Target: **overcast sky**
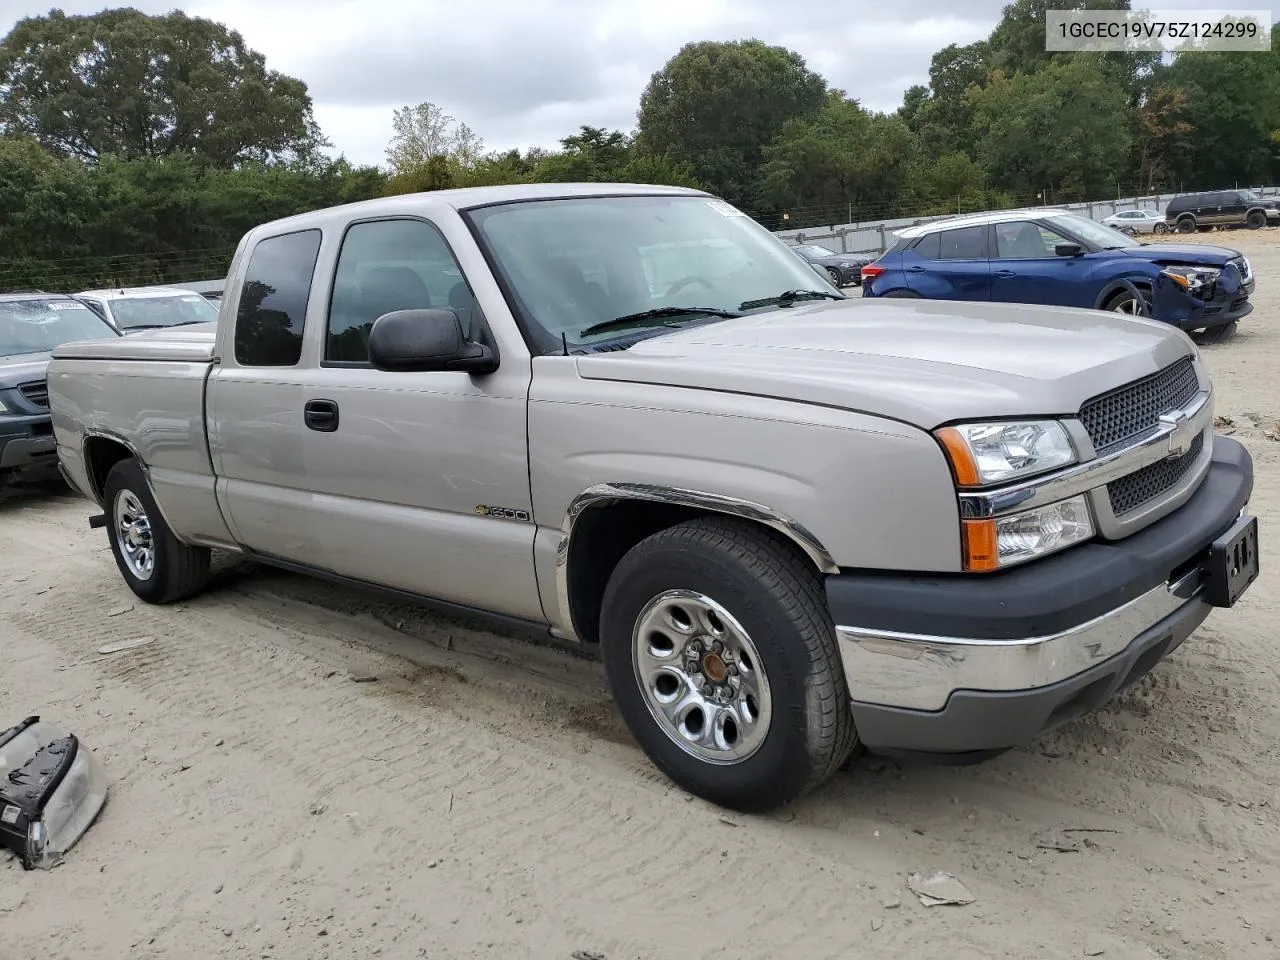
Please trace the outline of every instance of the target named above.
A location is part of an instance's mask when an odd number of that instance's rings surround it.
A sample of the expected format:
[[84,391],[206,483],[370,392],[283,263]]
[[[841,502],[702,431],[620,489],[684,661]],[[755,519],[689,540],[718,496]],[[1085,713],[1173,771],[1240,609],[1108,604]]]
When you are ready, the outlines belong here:
[[[536,145],[552,147],[582,124],[633,130],[639,95],[648,80],[685,42],[753,38],[797,50],[813,69],[872,109],[895,110],[909,85],[926,82],[931,54],[949,42],[966,43],[986,36],[999,17],[1004,0],[826,0],[490,0],[472,7],[435,0],[190,0],[181,9],[228,24],[266,56],[269,66],[308,83],[318,121],[337,149],[357,163],[382,163],[394,107],[431,100],[470,125],[492,150]],[[46,13],[51,5],[33,0],[0,0],[0,34],[7,33],[18,18]],[[103,0],[63,0],[58,6],[69,14],[102,10]],[[1216,6],[1209,0],[1154,0],[1149,7],[1199,9]],[[174,0],[135,0],[128,4],[151,14],[174,8]],[[1238,7],[1275,10],[1277,0],[1253,0]]]

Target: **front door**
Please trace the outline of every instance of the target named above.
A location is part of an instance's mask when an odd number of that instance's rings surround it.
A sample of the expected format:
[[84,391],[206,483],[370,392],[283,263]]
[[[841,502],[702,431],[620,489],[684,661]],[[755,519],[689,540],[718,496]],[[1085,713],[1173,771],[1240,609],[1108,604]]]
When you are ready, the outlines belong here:
[[1092,309],[1096,292],[1088,282],[1093,267],[1087,256],[1064,257],[1055,254],[1057,244],[1076,243],[1046,225],[1028,220],[993,224],[995,254],[991,262],[992,300],[1000,302],[1031,303]]
[[458,315],[469,338],[493,341],[484,313],[447,240],[435,224],[419,218],[374,219],[350,224],[340,242],[331,297],[323,317],[323,335],[315,343],[317,362],[298,400],[311,414],[301,439],[317,539],[317,558],[324,567],[345,576],[527,619],[542,619],[542,609],[533,569],[534,534],[527,448],[527,399],[532,369],[527,358],[506,350],[495,373],[480,376],[461,372],[385,372],[368,364],[368,334],[378,316],[401,309],[449,309]]

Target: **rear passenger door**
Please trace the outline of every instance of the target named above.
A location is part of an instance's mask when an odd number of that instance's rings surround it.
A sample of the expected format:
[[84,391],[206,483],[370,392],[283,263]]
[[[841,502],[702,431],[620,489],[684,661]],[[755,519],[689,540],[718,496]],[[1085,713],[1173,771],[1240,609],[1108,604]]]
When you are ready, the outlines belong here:
[[309,375],[302,361],[305,324],[323,235],[318,228],[261,238],[251,250],[236,290],[228,286],[227,295],[237,297],[233,337],[210,376],[207,400],[207,422],[220,505],[237,542],[268,556],[305,564],[317,554],[312,498],[306,489],[307,468],[301,414]]
[[952,229],[926,235],[910,250],[916,256],[903,258],[903,269],[911,289],[926,298],[976,301],[991,299],[991,280],[987,246],[987,227],[983,225]]
[[315,562],[344,576],[526,619],[541,619],[542,609],[532,559],[534,535],[527,446],[527,400],[531,369],[526,356],[502,355],[498,371],[481,376],[460,372],[390,372],[373,369],[368,360],[368,333],[378,316],[401,309],[450,309],[458,315],[469,338],[493,342],[481,306],[451,246],[437,225],[423,218],[389,218],[350,223],[341,237],[329,303],[315,315],[324,328],[317,366],[299,399],[300,404],[325,404],[333,420],[299,432],[316,541]]

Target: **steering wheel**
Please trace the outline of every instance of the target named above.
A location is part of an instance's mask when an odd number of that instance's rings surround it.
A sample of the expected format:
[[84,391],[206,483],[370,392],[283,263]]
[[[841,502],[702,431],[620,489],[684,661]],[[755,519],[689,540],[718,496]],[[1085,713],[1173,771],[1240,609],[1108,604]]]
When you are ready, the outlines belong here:
[[700,276],[694,275],[690,275],[676,281],[669,287],[664,296],[670,296],[683,289],[690,284],[697,283],[709,289],[714,287],[709,281]]

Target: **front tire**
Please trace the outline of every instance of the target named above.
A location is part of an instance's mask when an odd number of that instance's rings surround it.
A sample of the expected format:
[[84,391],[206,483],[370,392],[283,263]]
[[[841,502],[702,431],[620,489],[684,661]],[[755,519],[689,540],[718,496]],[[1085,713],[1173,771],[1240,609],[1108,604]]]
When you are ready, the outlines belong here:
[[1193,217],[1182,217],[1177,222],[1177,228],[1179,233],[1188,234],[1194,232],[1197,226],[1196,221]]
[[1238,331],[1237,321],[1231,321],[1227,323],[1207,328],[1197,332],[1193,336],[1193,340],[1200,344],[1214,344],[1224,342],[1234,337]]
[[602,653],[609,684],[625,722],[651,761],[682,788],[714,803],[743,811],[768,811],[791,802],[829,778],[857,747],[846,682],[820,576],[782,535],[734,518],[703,518],[683,523],[650,536],[629,551],[614,570],[604,594],[601,622]]
[[132,591],[143,601],[154,604],[170,604],[194,595],[204,589],[209,579],[211,554],[207,548],[184,545],[176,538],[157,506],[141,466],[133,458],[119,461],[108,473],[104,486],[104,502],[110,546],[121,574]]
[[1104,309],[1111,312],[1115,312],[1138,317],[1150,317],[1150,302],[1139,287],[1139,293],[1141,300],[1135,299],[1132,293],[1127,290],[1122,290],[1109,299]]
[[1254,210],[1249,213],[1246,220],[1246,226],[1250,229],[1260,229],[1266,226],[1267,219],[1265,213],[1258,210]]

